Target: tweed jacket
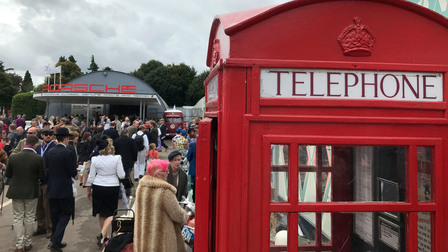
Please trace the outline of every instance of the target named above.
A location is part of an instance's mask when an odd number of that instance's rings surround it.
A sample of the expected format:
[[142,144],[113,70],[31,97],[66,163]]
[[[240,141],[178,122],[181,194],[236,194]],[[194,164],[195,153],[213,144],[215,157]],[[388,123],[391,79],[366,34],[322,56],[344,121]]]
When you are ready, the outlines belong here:
[[[188,193],[188,187],[187,189],[188,183],[188,177],[186,173],[181,169],[179,167],[179,179],[175,194],[176,194],[176,197],[179,202],[182,201],[182,196],[187,197]],[[174,178],[171,166],[170,164],[168,168],[169,169],[169,173],[167,177],[167,182],[172,185],[174,186]]]
[[31,149],[25,149],[19,153],[10,155],[5,175],[11,179],[9,189],[6,196],[11,199],[36,199],[39,195],[40,189],[38,180],[41,179],[41,180],[45,178],[44,158],[37,154]]
[[185,250],[183,239],[181,233],[182,228],[187,219],[186,212],[179,205],[175,195],[176,189],[171,185],[165,181],[148,175],[145,175],[139,182],[136,194],[135,211],[134,238],[134,252],[174,252],[179,251],[184,252]]

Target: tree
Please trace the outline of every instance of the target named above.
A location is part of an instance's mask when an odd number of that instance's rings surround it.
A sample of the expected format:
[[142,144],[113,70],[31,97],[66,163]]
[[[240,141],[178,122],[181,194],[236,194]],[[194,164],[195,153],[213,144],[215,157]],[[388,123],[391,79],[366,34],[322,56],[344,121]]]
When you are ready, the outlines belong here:
[[31,75],[28,70],[27,70],[25,74],[24,79],[22,83],[20,92],[24,93],[25,92],[29,92],[33,91],[34,85],[33,87],[33,82],[31,76]]
[[7,73],[7,74],[10,79],[12,83],[12,85],[15,91],[15,93],[18,93],[20,91],[22,84],[23,80],[21,76],[15,73]]
[[185,104],[193,106],[194,105],[203,97],[205,96],[205,91],[204,82],[206,78],[207,78],[210,72],[211,71],[205,71],[200,74],[200,75],[196,76],[188,87]]
[[33,93],[29,92],[27,93],[20,93],[15,95],[12,99],[12,105],[11,107],[13,111],[13,114],[26,114],[28,118],[33,118],[37,115],[39,115],[44,114],[46,106],[45,102],[34,99],[33,98]]
[[58,63],[59,62],[63,62],[67,61],[66,57],[64,56],[60,56]]
[[5,63],[2,61],[0,61],[0,72],[5,72],[15,70],[12,68],[6,68],[6,70],[3,64]]
[[105,67],[105,69],[104,67],[102,71],[113,71],[113,69],[108,66]]
[[130,73],[133,75],[143,80],[157,92],[165,101],[170,106],[176,105],[179,106],[183,106],[185,102],[185,98],[188,87],[196,75],[195,69],[186,65],[183,63],[179,65],[171,65],[165,66],[160,62],[156,60],[149,60],[147,64],[142,64],[139,69]]
[[17,92],[13,85],[13,83],[6,72],[0,72],[0,107],[4,107],[7,109],[11,108],[11,104],[12,98]]
[[70,55],[68,59],[70,61],[74,63],[76,63],[77,62],[74,57],[73,55]]
[[91,63],[89,68],[87,69],[91,71],[89,72],[94,72],[98,71],[99,68],[98,65],[95,63],[94,56],[93,54],[91,57]]
[[149,85],[162,97],[169,106],[178,105],[177,101],[181,90],[176,87],[170,83],[170,78],[172,69],[164,66],[165,67],[159,67],[149,73],[148,80],[150,81]]
[[142,80],[148,84],[150,83],[149,79],[149,74],[154,70],[160,67],[166,67],[159,61],[155,60],[151,60],[147,62],[149,63],[143,63],[137,71],[131,72],[131,75],[133,75]]
[[81,70],[77,64],[71,61],[66,61],[64,62],[59,62],[56,64],[56,68],[57,66],[61,66],[61,72],[62,76],[61,79],[61,83],[67,83],[71,80],[80,76],[84,74],[81,71]]
[[176,105],[181,106],[185,105],[185,100],[188,87],[191,83],[196,75],[196,72],[194,68],[188,66],[183,63],[179,64],[181,65],[171,65],[167,66],[172,69],[170,79],[170,83],[175,86],[179,95],[175,103]]

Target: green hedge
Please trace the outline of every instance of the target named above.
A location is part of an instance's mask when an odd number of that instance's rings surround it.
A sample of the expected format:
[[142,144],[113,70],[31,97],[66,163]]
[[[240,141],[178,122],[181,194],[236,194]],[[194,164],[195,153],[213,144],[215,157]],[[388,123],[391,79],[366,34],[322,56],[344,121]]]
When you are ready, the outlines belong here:
[[17,115],[18,114],[26,114],[28,119],[31,119],[36,117],[36,115],[43,115],[45,111],[46,107],[46,103],[45,102],[34,99],[33,98],[33,93],[29,92],[30,93],[20,93],[15,95],[12,100],[12,105],[11,105],[13,116]]

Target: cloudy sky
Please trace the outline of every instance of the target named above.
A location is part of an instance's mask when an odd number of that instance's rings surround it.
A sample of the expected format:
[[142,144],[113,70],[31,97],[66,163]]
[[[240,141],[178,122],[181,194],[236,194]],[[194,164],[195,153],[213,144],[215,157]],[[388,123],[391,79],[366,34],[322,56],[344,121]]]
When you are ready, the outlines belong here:
[[100,69],[108,66],[117,71],[128,72],[138,69],[141,64],[153,59],[158,60],[165,64],[175,64],[184,63],[195,68],[198,73],[206,69],[206,55],[209,35],[212,22],[215,15],[284,3],[289,0],[129,0],[125,1],[111,0],[79,0],[73,1],[51,0],[0,0],[0,58],[6,68],[13,68],[16,73],[22,76],[29,69],[35,85],[42,84],[45,76],[43,65],[56,64],[60,56],[73,55],[83,72],[87,72],[93,54]]

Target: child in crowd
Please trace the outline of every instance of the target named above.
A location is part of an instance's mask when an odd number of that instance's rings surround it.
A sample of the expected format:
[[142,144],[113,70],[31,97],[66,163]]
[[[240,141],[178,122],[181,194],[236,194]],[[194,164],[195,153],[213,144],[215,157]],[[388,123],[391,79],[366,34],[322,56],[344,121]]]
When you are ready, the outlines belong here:
[[1,140],[1,141],[4,146],[4,150],[7,154],[9,156],[13,150],[12,146],[9,144],[11,143],[9,138],[6,137]]
[[156,145],[153,143],[152,142],[149,146],[150,148],[146,156],[147,159],[148,157],[148,161],[155,160],[155,159],[159,159],[158,150],[157,152]]

